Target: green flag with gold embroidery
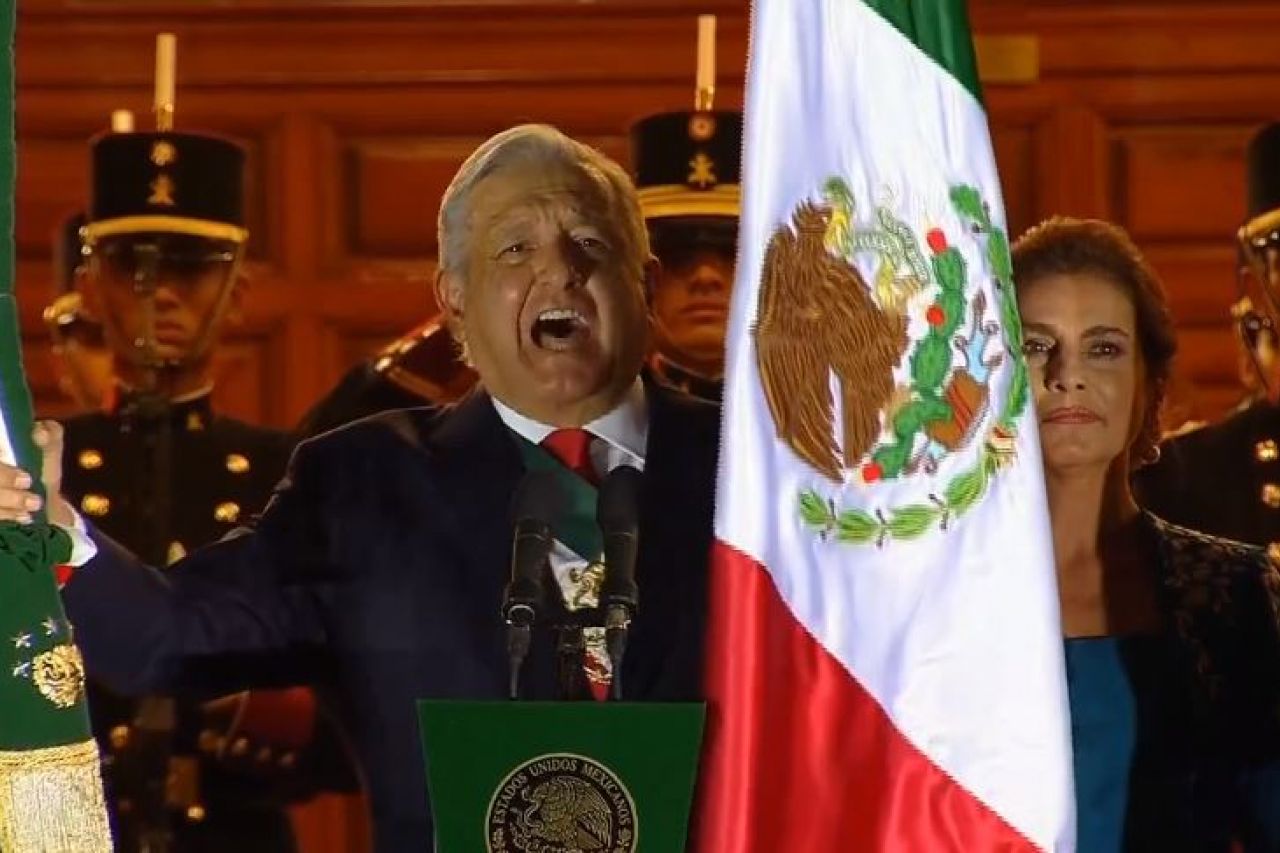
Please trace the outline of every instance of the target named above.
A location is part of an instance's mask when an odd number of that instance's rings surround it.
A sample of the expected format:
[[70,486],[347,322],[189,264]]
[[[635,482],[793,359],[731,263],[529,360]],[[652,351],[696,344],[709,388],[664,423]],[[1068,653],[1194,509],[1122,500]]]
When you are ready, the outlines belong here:
[[[96,746],[91,736],[85,696],[83,666],[60,602],[53,569],[69,559],[71,545],[66,533],[54,527],[39,512],[28,525],[0,521],[0,851],[7,853],[97,853],[111,849]],[[0,86],[0,236],[0,460],[23,468],[39,480],[40,455],[32,440],[32,404],[22,365],[17,307],[14,297],[13,197],[15,169],[13,45],[15,4],[6,3],[0,14],[0,34],[4,47]]]

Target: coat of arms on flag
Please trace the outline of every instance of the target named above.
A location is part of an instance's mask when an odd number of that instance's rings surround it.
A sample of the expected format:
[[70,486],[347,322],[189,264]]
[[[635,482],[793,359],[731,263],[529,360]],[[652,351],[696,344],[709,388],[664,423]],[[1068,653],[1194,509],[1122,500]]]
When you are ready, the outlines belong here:
[[[799,509],[805,524],[825,537],[856,544],[913,538],[947,524],[979,502],[993,476],[1014,459],[1017,420],[1027,405],[1027,385],[1005,233],[992,222],[987,203],[973,185],[952,186],[949,201],[959,227],[914,228],[885,203],[863,213],[846,182],[834,176],[825,182],[822,202],[802,202],[772,236],[764,259],[755,336],[760,377],[779,438],[810,466],[839,486],[850,471],[861,486],[938,473],[950,456],[964,455],[961,467],[918,501],[883,508],[867,505],[841,508],[813,487],[800,493]],[[993,388],[993,371],[1007,360],[1012,364],[1011,380],[999,396]],[[839,386],[838,421],[828,378],[833,374]],[[858,269],[860,259],[875,271],[867,277]]]

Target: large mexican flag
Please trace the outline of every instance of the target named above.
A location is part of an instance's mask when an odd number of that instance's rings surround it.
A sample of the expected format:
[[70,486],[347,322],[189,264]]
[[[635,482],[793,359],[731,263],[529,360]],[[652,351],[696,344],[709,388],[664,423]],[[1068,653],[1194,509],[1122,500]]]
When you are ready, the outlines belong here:
[[[63,612],[52,568],[68,559],[71,548],[67,534],[47,524],[42,513],[29,526],[0,521],[0,851],[7,853],[97,853],[111,850],[100,779],[98,751],[90,733],[81,660]],[[31,472],[38,482],[41,458],[32,441],[32,405],[22,365],[17,309],[13,293],[14,270],[13,209],[15,164],[13,47],[15,3],[8,3],[0,13],[0,42],[5,52],[0,67],[0,368],[0,460]]]
[[1002,203],[963,0],[754,0],[747,86],[743,213],[730,329],[709,640],[710,750],[704,771],[698,840],[703,853],[1071,850],[1074,832],[1069,725],[1050,531],[1012,281]]

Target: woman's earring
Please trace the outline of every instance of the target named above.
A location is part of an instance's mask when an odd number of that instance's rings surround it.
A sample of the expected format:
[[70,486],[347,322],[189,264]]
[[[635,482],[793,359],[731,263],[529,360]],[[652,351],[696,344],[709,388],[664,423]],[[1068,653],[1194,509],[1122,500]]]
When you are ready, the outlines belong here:
[[1153,465],[1159,461],[1161,457],[1161,448],[1158,442],[1153,441],[1148,444],[1146,449],[1139,458],[1140,466],[1146,466]]

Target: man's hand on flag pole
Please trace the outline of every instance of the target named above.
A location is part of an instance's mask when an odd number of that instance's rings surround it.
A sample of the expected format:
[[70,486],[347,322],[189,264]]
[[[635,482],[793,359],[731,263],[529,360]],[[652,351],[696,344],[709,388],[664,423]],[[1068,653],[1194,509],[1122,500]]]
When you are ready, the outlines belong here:
[[[61,425],[51,421],[37,422],[32,433],[35,443],[42,453],[42,477],[46,493],[49,497],[49,519],[52,523],[69,528],[74,526],[74,515],[69,505],[61,495],[63,433]],[[32,514],[44,506],[40,496],[31,490],[33,483],[30,473],[0,462],[0,520],[26,524],[32,522]]]

